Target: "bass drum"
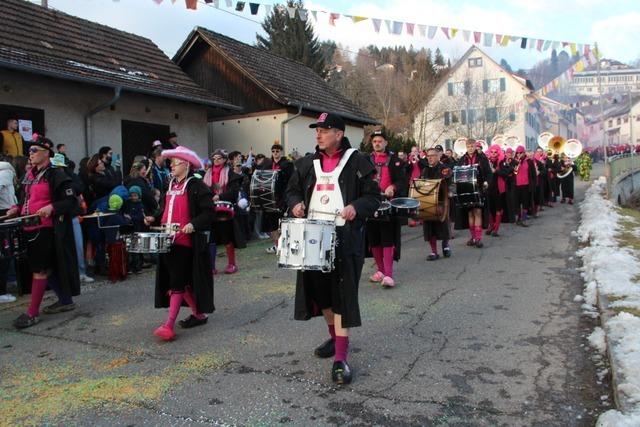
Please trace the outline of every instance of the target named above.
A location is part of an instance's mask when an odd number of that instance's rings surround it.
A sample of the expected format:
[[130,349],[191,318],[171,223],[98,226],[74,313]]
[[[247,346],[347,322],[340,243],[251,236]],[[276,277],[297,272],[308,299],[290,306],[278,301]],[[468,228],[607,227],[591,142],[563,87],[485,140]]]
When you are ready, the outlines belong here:
[[251,178],[250,189],[250,198],[252,207],[257,210],[262,210],[266,212],[278,212],[279,210],[275,190],[279,175],[279,171],[275,170],[255,170]]
[[420,204],[418,217],[425,221],[433,221],[442,222],[447,218],[449,207],[448,187],[445,181],[441,179],[416,179],[411,184],[409,196],[418,200]]

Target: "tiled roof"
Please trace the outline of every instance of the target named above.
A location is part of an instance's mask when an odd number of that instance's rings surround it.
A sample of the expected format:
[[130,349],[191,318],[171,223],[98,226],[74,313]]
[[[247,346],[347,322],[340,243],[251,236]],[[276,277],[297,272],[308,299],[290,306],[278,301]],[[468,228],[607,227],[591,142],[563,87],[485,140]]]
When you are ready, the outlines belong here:
[[[199,34],[211,45],[218,48],[269,93],[278,102],[284,105],[302,105],[303,109],[318,112],[329,111],[337,113],[347,119],[351,119],[366,124],[377,124],[375,120],[340,93],[334,89],[310,68],[299,62],[288,59],[203,28],[199,27],[194,31]],[[184,44],[174,59],[179,57],[186,44]]]
[[0,9],[2,13],[2,24],[0,28],[0,66],[65,79],[79,81],[109,87],[120,87],[124,90],[219,107],[237,109],[226,101],[213,95],[199,86],[163,53],[151,40],[53,10],[22,0],[0,0]]

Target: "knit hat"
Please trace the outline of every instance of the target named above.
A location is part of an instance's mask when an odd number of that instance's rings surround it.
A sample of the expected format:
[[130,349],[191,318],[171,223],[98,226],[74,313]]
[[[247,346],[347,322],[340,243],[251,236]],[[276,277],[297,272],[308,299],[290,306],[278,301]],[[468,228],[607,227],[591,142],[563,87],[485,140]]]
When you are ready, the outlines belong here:
[[524,153],[526,151],[524,146],[520,145],[516,147],[516,153]]
[[228,158],[228,154],[226,150],[221,149],[217,149],[211,154],[211,158],[218,155],[226,159]]
[[120,210],[123,204],[123,199],[119,196],[115,194],[114,194],[109,197],[108,203],[109,209],[109,210],[113,211],[117,211]]
[[134,193],[138,195],[140,198],[142,192],[140,187],[136,185],[132,185],[134,186],[129,187],[129,193]]

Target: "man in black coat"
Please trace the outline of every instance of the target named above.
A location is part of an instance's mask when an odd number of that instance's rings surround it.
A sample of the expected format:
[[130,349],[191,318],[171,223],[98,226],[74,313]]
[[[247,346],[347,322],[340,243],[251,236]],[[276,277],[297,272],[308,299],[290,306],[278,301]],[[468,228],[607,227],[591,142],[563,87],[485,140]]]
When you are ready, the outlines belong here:
[[26,313],[21,314],[14,322],[14,326],[20,329],[32,326],[39,322],[40,307],[47,285],[58,295],[58,301],[42,310],[45,314],[52,314],[72,310],[76,307],[71,298],[80,294],[80,283],[72,221],[73,216],[77,213],[78,201],[72,186],[72,179],[61,169],[52,167],[50,159],[53,155],[53,142],[41,136],[29,148],[29,158],[32,168],[27,174],[22,184],[22,196],[18,205],[8,210],[7,215],[11,217],[18,215],[24,216],[37,215],[40,219],[39,224],[24,224],[25,241],[27,242],[27,257],[18,263],[17,270],[24,271],[24,261],[28,264],[29,276],[25,277],[21,286],[23,292],[31,290],[31,301]]
[[[338,218],[334,217],[337,237],[335,268],[329,273],[314,271],[299,271],[297,275],[294,318],[298,320],[307,320],[315,316],[323,315],[328,326],[331,338],[315,350],[316,356],[324,358],[335,356],[332,372],[332,380],[337,384],[349,384],[353,376],[347,363],[348,341],[348,328],[360,326],[361,320],[358,299],[358,286],[364,261],[365,220],[374,214],[380,204],[379,188],[374,180],[375,169],[369,158],[354,151],[345,135],[345,123],[337,114],[323,113],[311,127],[316,129],[317,151],[296,161],[295,170],[287,187],[287,204],[295,218],[313,217],[315,209],[326,210],[342,206]],[[317,182],[318,169],[322,175],[322,183]],[[330,176],[336,171],[341,171],[339,176]],[[318,203],[318,195],[324,193],[323,197]]]
[[[393,276],[393,261],[400,259],[401,235],[401,223],[399,218],[388,215],[382,215],[367,221],[366,230],[367,243],[377,265],[377,272],[370,277],[370,281],[379,283],[384,287],[395,287]],[[371,139],[373,150],[371,158],[376,170],[375,180],[378,184],[379,190],[386,199],[390,200],[396,197],[406,197],[408,182],[405,163],[400,160],[396,155],[387,149],[387,139],[381,130],[372,132]]]
[[261,232],[266,233],[270,233],[273,243],[273,247],[267,248],[267,252],[275,254],[279,235],[278,230],[280,221],[286,209],[285,194],[288,182],[293,172],[293,163],[283,156],[282,146],[278,144],[274,144],[271,148],[272,155],[270,159],[265,159],[258,168],[260,170],[267,170],[278,171],[274,192],[277,211],[264,211],[262,218],[262,223]]

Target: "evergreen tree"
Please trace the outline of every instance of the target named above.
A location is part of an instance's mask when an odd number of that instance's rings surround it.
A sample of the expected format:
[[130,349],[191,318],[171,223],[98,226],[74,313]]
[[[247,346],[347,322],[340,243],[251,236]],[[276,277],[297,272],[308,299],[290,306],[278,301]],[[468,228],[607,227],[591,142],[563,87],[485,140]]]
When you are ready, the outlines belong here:
[[[326,64],[325,55],[309,21],[304,22],[297,16],[291,19],[286,8],[274,6],[270,15],[265,18],[262,27],[267,37],[257,35],[256,46],[281,56],[301,62],[309,67],[324,78],[326,71]],[[303,5],[302,0],[287,0],[287,6],[302,9]]]
[[500,62],[500,66],[504,69],[509,72],[513,72],[511,67],[504,57]]
[[434,60],[434,64],[439,67],[444,67],[445,65],[445,61],[443,56],[439,48],[436,48]]

